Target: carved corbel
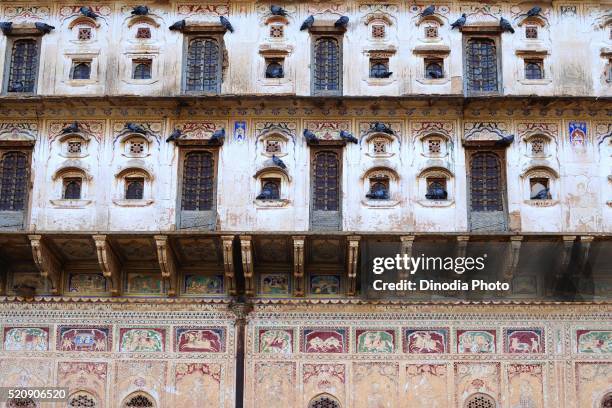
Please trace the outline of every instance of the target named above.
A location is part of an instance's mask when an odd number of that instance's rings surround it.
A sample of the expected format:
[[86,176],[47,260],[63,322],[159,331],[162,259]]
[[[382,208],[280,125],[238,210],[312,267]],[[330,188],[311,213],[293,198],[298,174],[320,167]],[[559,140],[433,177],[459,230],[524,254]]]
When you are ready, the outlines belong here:
[[508,255],[505,261],[504,269],[503,274],[503,279],[508,282],[512,280],[515,275],[517,267],[519,262],[520,256],[520,249],[522,244],[523,236],[510,236],[510,245],[508,251]]
[[350,236],[347,237],[348,245],[347,268],[348,283],[347,288],[347,296],[354,296],[356,293],[356,280],[358,269],[359,247],[360,236]]
[[177,265],[175,256],[169,242],[168,236],[162,235],[156,235],[154,238],[156,242],[157,254],[158,260],[160,267],[162,278],[166,284],[168,296],[173,297],[177,295]]
[[467,249],[467,246],[470,239],[470,236],[457,236],[456,238],[457,242],[456,253],[456,257],[465,257]]
[[294,295],[299,297],[304,296],[304,250],[305,236],[293,236],[293,252],[294,270],[293,268],[294,276]]
[[559,269],[558,267],[558,272],[557,277],[560,277],[566,274],[571,258],[572,249],[577,236],[563,236],[563,251],[561,257],[561,263]]
[[32,249],[34,261],[42,277],[48,279],[51,283],[52,286],[51,291],[52,294],[59,294],[61,282],[61,262],[57,257],[50,249],[45,241],[43,241],[41,235],[28,235]]
[[254,272],[252,252],[252,245],[251,236],[240,236],[241,251],[242,259],[242,264],[245,281],[245,292],[246,296],[254,296],[254,285],[253,280]]
[[119,296],[121,293],[121,272],[122,266],[119,259],[110,245],[106,235],[94,235],[93,238],[95,243],[98,260],[98,262],[104,277],[110,281],[111,285],[111,296]]
[[581,247],[580,270],[581,275],[584,276],[588,275],[587,265],[590,252],[591,245],[594,240],[594,236],[580,236]]
[[[400,248],[400,254],[402,257],[406,256],[410,258],[412,254],[415,237],[413,234],[409,236],[401,236],[400,239],[401,243]],[[407,268],[403,268],[399,270],[399,279],[408,279],[410,272]]]
[[234,269],[233,254],[233,244],[234,238],[233,234],[228,236],[222,236],[223,257],[224,267],[224,273],[226,286],[228,290],[229,295],[236,295],[236,286]]

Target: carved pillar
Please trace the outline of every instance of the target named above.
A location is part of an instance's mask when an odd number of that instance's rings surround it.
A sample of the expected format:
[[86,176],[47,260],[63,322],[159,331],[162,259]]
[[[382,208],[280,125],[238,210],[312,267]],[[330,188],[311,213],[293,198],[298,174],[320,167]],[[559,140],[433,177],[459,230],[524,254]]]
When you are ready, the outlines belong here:
[[166,286],[168,295],[172,297],[177,296],[178,292],[177,287],[177,265],[175,256],[169,242],[168,236],[160,235],[156,235],[154,238],[156,242],[157,253],[158,261],[160,266],[161,274]]
[[561,255],[561,260],[559,268],[557,272],[557,277],[559,278],[566,274],[571,258],[572,249],[576,238],[576,236],[562,236],[563,242],[563,251]]
[[356,293],[356,279],[358,270],[359,246],[360,236],[348,236],[347,239],[348,244],[347,267],[347,275],[348,279],[347,292],[346,290],[348,296],[354,296]]
[[580,273],[582,277],[588,275],[588,271],[586,267],[588,262],[588,259],[590,252],[591,245],[594,240],[594,236],[580,236],[581,247],[580,268]]
[[59,294],[61,289],[61,265],[60,261],[54,253],[50,249],[45,241],[43,241],[41,235],[28,235],[32,249],[34,261],[42,277],[49,280],[52,286],[51,291],[52,294]]
[[233,246],[234,236],[232,235],[221,236],[222,242],[223,252],[224,270],[224,274],[227,291],[231,296],[236,295],[236,283],[234,270],[233,251]]
[[121,295],[121,272],[122,266],[119,259],[110,245],[106,235],[94,235],[93,238],[95,243],[98,260],[99,265],[103,274],[111,283],[111,296],[117,296]]
[[[409,236],[401,236],[400,239],[401,243],[400,248],[400,254],[403,258],[404,254],[408,257],[412,257],[413,246],[415,238],[414,234]],[[408,279],[410,275],[410,271],[404,268],[399,270],[398,278],[402,280],[404,279]]]
[[251,236],[240,236],[241,251],[243,272],[245,280],[245,292],[246,296],[253,296],[255,291],[254,290],[254,281],[253,283],[254,271],[252,253],[252,245]]
[[510,244],[506,260],[505,261],[502,279],[506,281],[510,282],[513,278],[516,272],[517,267],[519,262],[520,254],[520,249],[522,244],[523,236],[511,236],[510,239]]
[[245,366],[246,330],[248,315],[252,310],[252,305],[244,302],[237,302],[231,304],[229,307],[236,317],[235,324],[236,354],[235,393],[235,408],[243,408],[244,396],[243,392],[244,388]]
[[456,253],[456,257],[465,257],[467,249],[467,246],[470,239],[470,236],[457,236],[456,238],[457,242]]
[[294,288],[293,292],[294,296],[300,297],[304,296],[305,291],[304,274],[304,250],[305,236],[293,236],[293,262],[294,266],[293,270],[294,280]]

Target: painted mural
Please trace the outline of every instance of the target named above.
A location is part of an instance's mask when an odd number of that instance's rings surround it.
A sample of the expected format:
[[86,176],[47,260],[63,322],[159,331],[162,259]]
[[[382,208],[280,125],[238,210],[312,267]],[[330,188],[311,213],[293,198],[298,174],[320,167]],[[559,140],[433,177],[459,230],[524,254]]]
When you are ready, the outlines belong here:
[[9,351],[47,351],[49,344],[49,328],[19,327],[4,327],[4,350]]
[[539,328],[535,329],[506,329],[504,341],[505,352],[510,353],[544,353],[544,330]]
[[[223,368],[222,364],[197,362],[181,362],[176,364],[174,372],[174,381],[176,392],[179,397],[175,401],[174,406],[188,407],[211,406],[226,406],[223,402],[226,398],[221,386],[223,379]],[[205,405],[202,400],[205,400]]]
[[582,147],[586,144],[587,140],[587,126],[586,122],[580,122],[570,121],[568,126],[568,130],[570,142],[573,147]]
[[71,293],[86,294],[99,294],[108,292],[107,281],[105,277],[102,274],[86,273],[80,274],[71,274],[69,280],[69,290]]
[[267,354],[291,354],[293,351],[293,329],[268,329],[260,328],[258,331],[259,352]]
[[461,354],[478,353],[496,353],[496,334],[495,330],[457,330],[457,352]]
[[341,292],[340,285],[340,275],[311,275],[310,278],[310,294],[315,295],[337,295]]
[[356,350],[360,353],[393,353],[395,350],[395,330],[371,330],[357,329],[355,333],[356,341]]
[[343,353],[347,352],[347,329],[344,328],[340,329],[303,329],[302,334],[301,351],[307,353]]
[[407,381],[405,388],[407,392],[407,398],[408,406],[413,407],[430,407],[443,408],[449,406],[447,386],[447,366],[444,364],[408,364],[406,367]]
[[421,353],[432,354],[447,353],[449,350],[448,341],[449,343],[448,328],[434,328],[432,329],[406,329],[404,337],[404,352],[411,353]]
[[182,352],[212,352],[216,353],[225,351],[225,331],[223,327],[207,328],[177,327],[175,330],[175,351]]
[[290,292],[290,278],[288,274],[260,274],[260,294],[265,295],[288,295]]
[[612,331],[606,330],[576,330],[577,348],[577,353],[612,353]]
[[201,275],[185,275],[183,293],[190,295],[224,295],[224,283],[222,275],[209,276]]
[[161,275],[157,274],[139,273],[127,273],[127,284],[126,291],[131,294],[139,294],[146,295],[161,294],[163,290],[163,285]]
[[543,367],[539,364],[512,364],[507,367],[509,390],[509,407],[513,408],[532,407],[544,407],[543,386]]
[[57,349],[63,351],[112,351],[112,340],[111,329],[109,326],[103,327],[89,327],[59,326],[57,334]]
[[164,351],[165,335],[165,329],[133,328],[120,328],[120,352],[160,352]]

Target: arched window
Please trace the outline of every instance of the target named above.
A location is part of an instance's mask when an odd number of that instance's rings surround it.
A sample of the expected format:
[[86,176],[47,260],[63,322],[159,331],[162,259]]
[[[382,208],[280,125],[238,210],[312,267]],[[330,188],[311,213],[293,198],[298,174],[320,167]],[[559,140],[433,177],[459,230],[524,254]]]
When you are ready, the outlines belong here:
[[220,92],[221,79],[221,62],[219,45],[216,40],[208,38],[194,38],[189,41],[187,55],[186,79],[185,88],[186,91],[205,92]]
[[121,408],[144,408],[155,407],[155,404],[150,396],[144,393],[139,393],[129,396],[123,403]]
[[496,408],[496,404],[494,399],[488,395],[480,393],[474,394],[467,399],[464,405],[465,408]]
[[213,208],[214,190],[214,161],[212,152],[203,151],[187,153],[184,160],[182,196],[182,210],[193,211],[208,211]]
[[383,61],[377,60],[372,63],[370,71],[370,77],[373,78],[384,78],[385,76],[388,72],[388,64]]
[[36,80],[38,64],[38,44],[36,40],[32,39],[15,40],[12,47],[7,92],[34,92]]
[[497,54],[496,45],[494,39],[484,38],[473,38],[467,41],[466,52],[467,76],[467,88],[468,92],[494,92],[498,91],[498,77]]
[[278,60],[271,60],[267,65],[265,74],[266,78],[282,78],[284,77],[283,66]]
[[144,185],[145,181],[143,177],[127,177],[125,180],[125,199],[130,200],[142,200],[144,196]]
[[79,62],[74,65],[72,72],[72,79],[79,80],[83,80],[90,79],[91,68],[91,64],[88,62]]
[[525,79],[543,79],[543,64],[542,60],[532,59],[534,60],[525,60]]
[[471,207],[472,211],[503,211],[502,192],[502,188],[501,162],[498,155],[492,152],[477,152],[472,156],[471,163]]
[[340,408],[340,405],[338,401],[330,395],[321,395],[312,399],[308,404],[308,408]]
[[68,407],[73,408],[94,408],[97,406],[95,397],[89,393],[84,391],[78,391],[70,396],[68,403]]
[[63,179],[63,199],[68,199],[77,200],[81,198],[81,194],[82,178],[74,177],[68,177]]
[[341,90],[341,78],[342,68],[340,51],[340,47],[338,39],[329,37],[324,37],[316,40],[314,47],[314,70],[313,74],[314,94],[333,93],[339,93]]
[[133,63],[133,79],[152,79],[152,63],[150,59],[145,59],[143,60],[135,60]]
[[321,151],[316,154],[314,162],[313,193],[313,204],[314,210],[321,211],[339,211],[339,162],[337,153],[329,151]]
[[425,59],[425,75],[427,79],[440,79],[444,77],[443,68],[443,64],[442,60],[438,59]]
[[0,159],[0,211],[23,211],[25,206],[28,178],[28,158],[26,154],[22,152],[13,152],[6,152]]
[[608,394],[604,396],[601,402],[601,408],[612,408],[612,393],[608,393]]
[[35,401],[29,398],[25,398],[21,399],[13,399],[9,400],[6,404],[7,408],[37,408],[38,406],[35,402]]
[[262,180],[262,186],[261,191],[257,198],[258,199],[263,199],[276,200],[280,199],[280,195],[281,179],[279,178],[266,178]]

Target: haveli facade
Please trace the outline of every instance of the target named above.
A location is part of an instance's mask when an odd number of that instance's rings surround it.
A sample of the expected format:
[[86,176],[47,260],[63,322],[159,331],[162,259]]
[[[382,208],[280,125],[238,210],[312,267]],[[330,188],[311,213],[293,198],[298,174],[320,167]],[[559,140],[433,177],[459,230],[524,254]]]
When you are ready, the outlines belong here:
[[[612,351],[610,239],[612,228],[612,4],[608,1],[486,2],[436,1],[433,13],[424,12],[430,4],[406,2],[286,2],[283,13],[271,14],[270,3],[238,2],[23,2],[3,1],[0,5],[0,54],[2,94],[0,101],[0,386],[65,386],[71,388],[69,407],[185,407],[189,406],[304,407],[608,407],[612,405]],[[417,254],[433,245],[460,257],[479,245],[497,243],[497,278],[513,283],[510,291],[460,300],[460,294],[401,293],[392,299],[378,298],[368,290],[369,260],[381,251]],[[65,406],[14,400],[5,406]],[[514,34],[500,25],[501,16],[511,24]],[[348,25],[334,25],[340,16],[349,16]],[[311,14],[315,23],[299,30]],[[465,13],[464,26],[451,27]]]

